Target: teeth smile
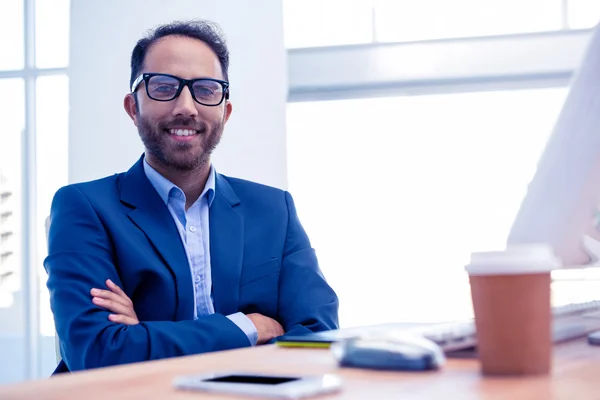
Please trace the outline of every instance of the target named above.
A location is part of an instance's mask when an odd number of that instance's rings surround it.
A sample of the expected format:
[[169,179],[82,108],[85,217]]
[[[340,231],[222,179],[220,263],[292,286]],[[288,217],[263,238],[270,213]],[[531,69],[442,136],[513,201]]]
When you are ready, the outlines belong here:
[[170,134],[172,134],[178,136],[188,136],[192,135],[197,134],[197,131],[196,130],[184,129],[171,129],[169,130]]

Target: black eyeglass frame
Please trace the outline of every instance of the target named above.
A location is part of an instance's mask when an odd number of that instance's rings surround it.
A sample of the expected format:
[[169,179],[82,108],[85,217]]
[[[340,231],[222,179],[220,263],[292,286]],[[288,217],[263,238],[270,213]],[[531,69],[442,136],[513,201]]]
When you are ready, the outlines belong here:
[[[144,80],[147,96],[153,100],[165,102],[174,100],[182,93],[183,88],[187,86],[193,99],[198,103],[205,106],[218,106],[225,100],[229,100],[229,82],[227,81],[211,78],[198,78],[189,80],[178,77],[174,75],[162,73],[141,73],[134,81],[131,87],[131,94],[135,93],[140,83]],[[155,76],[164,76],[176,79],[179,83],[178,89],[172,98],[168,99],[159,99],[152,97],[149,92],[148,87],[148,80]],[[215,104],[206,104],[198,100],[194,93],[193,84],[198,81],[211,81],[219,83],[222,87],[222,96],[219,102]]]

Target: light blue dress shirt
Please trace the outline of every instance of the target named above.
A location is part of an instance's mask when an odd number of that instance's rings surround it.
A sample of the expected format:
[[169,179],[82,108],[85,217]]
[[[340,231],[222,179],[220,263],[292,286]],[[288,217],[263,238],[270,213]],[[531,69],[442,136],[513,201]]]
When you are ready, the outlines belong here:
[[[186,199],[184,192],[150,166],[144,157],[144,171],[149,180],[167,206],[176,225],[188,259],[193,284],[195,305],[194,310],[194,319],[215,313],[212,296],[212,287],[210,253],[209,220],[209,209],[214,199],[215,193],[215,178],[216,172],[211,164],[209,175],[204,190],[194,204],[186,211],[185,207]],[[258,334],[256,328],[247,316],[239,312],[226,316],[233,322],[246,334],[251,345],[257,344]]]

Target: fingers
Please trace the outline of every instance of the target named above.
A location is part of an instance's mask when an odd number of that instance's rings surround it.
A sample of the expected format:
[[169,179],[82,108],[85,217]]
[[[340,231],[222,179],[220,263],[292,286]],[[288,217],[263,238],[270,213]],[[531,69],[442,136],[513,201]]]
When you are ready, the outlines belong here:
[[133,308],[133,304],[131,300],[124,292],[121,288],[109,279],[105,282],[110,291],[98,289],[92,289],[92,295],[95,296],[115,301],[120,303],[128,307]]
[[284,335],[285,333],[284,329],[281,324],[276,321],[274,321],[276,325],[275,328],[275,332],[274,337],[276,337]]
[[93,303],[112,312],[119,314],[126,315],[124,316],[134,317],[134,314],[132,314],[132,310],[128,307],[118,302],[99,297],[94,297],[92,300]]
[[285,333],[283,328],[281,324],[277,321],[273,319],[270,319],[270,323],[271,335],[272,335],[271,339],[276,337],[281,336]]
[[134,311],[133,310],[133,305],[131,301],[124,293],[121,289],[109,280],[107,280],[107,286],[112,287],[111,290],[117,288],[120,293],[116,293],[113,291],[97,289],[95,288],[90,291],[93,297],[92,302],[97,305],[113,312],[137,319]]
[[107,279],[105,283],[110,290],[120,296],[128,299],[128,297],[120,287],[114,283],[109,279]]
[[91,289],[90,293],[93,297],[92,302],[96,305],[114,313],[109,315],[109,320],[113,322],[128,325],[134,325],[139,323],[139,321],[136,314],[131,300],[118,285],[117,285],[109,279],[105,282],[109,290],[105,290],[96,288]]
[[270,340],[276,337],[281,336],[284,334],[284,330],[282,326],[279,322],[274,319],[267,317],[265,318],[268,318],[269,332],[269,336],[270,336],[268,340]]
[[255,326],[258,334],[258,339],[257,344],[263,344],[269,341],[274,338],[282,335],[285,333],[283,327],[279,322],[272,318],[263,315],[258,313],[254,313],[246,315]]
[[252,313],[246,315],[254,325],[257,333],[257,344],[264,344],[268,340],[267,337],[264,326],[264,317],[260,314],[256,313]]
[[93,297],[108,300],[112,302],[118,303],[126,307],[131,307],[131,300],[127,297],[123,297],[111,291],[98,289],[94,288],[90,292]]
[[139,323],[139,321],[135,318],[121,314],[110,314],[109,317],[108,317],[110,321],[127,325],[135,325]]

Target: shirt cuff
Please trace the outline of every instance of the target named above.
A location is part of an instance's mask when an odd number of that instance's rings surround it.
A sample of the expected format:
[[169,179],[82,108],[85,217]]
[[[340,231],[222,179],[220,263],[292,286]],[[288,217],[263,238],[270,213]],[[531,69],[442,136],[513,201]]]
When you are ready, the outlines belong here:
[[244,314],[239,312],[232,314],[226,316],[241,329],[247,336],[251,346],[255,346],[257,342],[258,338],[258,333],[256,328],[250,319]]

